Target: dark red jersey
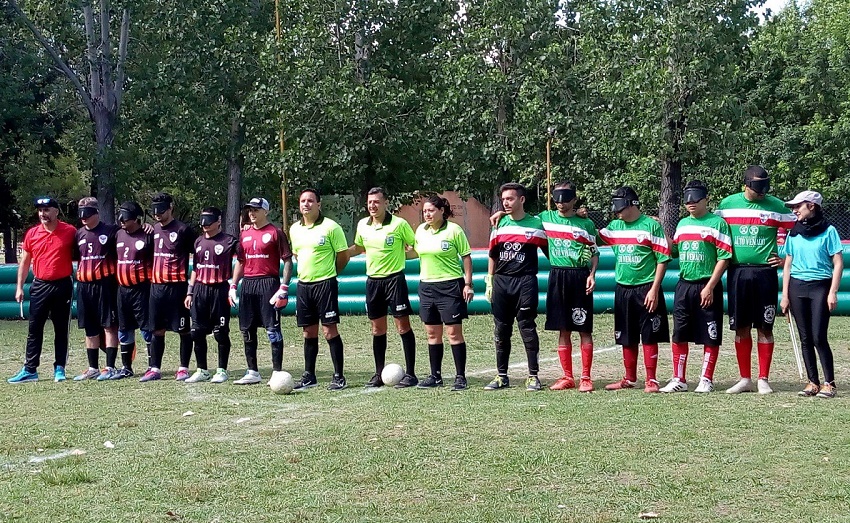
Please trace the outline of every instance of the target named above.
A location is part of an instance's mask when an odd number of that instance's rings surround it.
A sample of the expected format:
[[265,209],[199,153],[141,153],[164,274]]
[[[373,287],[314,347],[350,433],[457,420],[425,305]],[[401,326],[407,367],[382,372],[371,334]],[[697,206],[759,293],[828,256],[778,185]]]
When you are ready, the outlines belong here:
[[79,260],[77,268],[77,280],[81,282],[90,282],[99,280],[116,273],[116,234],[118,226],[99,222],[97,226],[92,229],[82,227],[77,230],[75,236],[75,248],[79,256]]
[[158,223],[154,225],[154,257],[151,281],[156,284],[188,281],[189,258],[193,248],[196,235],[194,231],[185,224],[177,220],[173,220],[164,227]]
[[117,265],[117,275],[119,284],[123,286],[131,286],[143,282],[150,281],[153,263],[153,235],[146,233],[142,228],[131,234],[121,228],[116,235]]
[[270,223],[259,229],[252,228],[241,232],[237,253],[237,259],[244,264],[244,277],[279,276],[281,260],[289,260],[292,256],[289,239],[287,235],[274,225]]
[[209,238],[202,236],[196,238],[194,252],[194,269],[196,276],[196,282],[207,284],[214,284],[228,281],[232,275],[232,260],[237,248],[237,240],[233,237],[220,231],[216,236]]

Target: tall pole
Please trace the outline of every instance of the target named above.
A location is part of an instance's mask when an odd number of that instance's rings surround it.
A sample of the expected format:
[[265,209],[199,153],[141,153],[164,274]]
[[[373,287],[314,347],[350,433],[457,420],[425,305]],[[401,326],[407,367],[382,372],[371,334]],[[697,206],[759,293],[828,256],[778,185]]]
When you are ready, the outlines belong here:
[[[288,231],[288,217],[286,191],[286,173],[283,164],[283,154],[285,149],[284,131],[281,124],[279,131],[280,170],[280,181],[282,208],[282,226],[284,231]],[[279,8],[280,0],[275,0],[276,43],[277,44],[276,53],[277,62],[280,63],[279,52],[281,40],[281,26]]]
[[551,159],[550,155],[551,147],[551,137],[548,137],[546,144],[546,167],[547,181],[546,190],[547,210],[551,210],[551,198],[548,196],[550,195],[552,182],[551,177]]

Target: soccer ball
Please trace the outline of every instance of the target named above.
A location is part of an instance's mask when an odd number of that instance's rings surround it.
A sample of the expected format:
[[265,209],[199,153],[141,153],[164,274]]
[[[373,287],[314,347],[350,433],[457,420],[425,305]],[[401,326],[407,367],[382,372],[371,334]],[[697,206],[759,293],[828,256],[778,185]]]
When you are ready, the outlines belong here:
[[294,381],[292,375],[284,371],[275,371],[269,380],[268,385],[275,394],[288,394],[292,392],[294,387]]
[[405,373],[401,366],[397,364],[387,364],[384,368],[381,374],[381,379],[386,386],[395,386],[402,380],[405,375]]

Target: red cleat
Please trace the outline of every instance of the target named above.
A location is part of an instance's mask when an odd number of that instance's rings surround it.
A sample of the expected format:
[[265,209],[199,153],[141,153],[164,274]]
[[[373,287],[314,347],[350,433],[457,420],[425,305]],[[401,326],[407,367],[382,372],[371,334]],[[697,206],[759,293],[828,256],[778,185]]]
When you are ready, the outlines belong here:
[[624,378],[619,381],[605,386],[605,390],[612,391],[635,388],[637,382],[630,381]]
[[592,392],[594,389],[592,379],[584,377],[580,379],[580,383],[578,389],[579,392]]
[[658,393],[659,391],[659,385],[657,381],[655,380],[647,380],[645,383],[644,393]]
[[564,376],[558,379],[555,383],[550,386],[550,390],[563,390],[575,388],[575,381],[573,377]]

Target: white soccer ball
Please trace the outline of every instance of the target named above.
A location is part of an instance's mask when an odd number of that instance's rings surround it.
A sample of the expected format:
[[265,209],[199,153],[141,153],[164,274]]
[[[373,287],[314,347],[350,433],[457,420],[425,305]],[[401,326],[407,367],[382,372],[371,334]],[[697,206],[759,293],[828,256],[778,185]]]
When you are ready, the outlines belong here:
[[290,373],[283,371],[278,371],[273,373],[269,380],[268,385],[275,394],[288,394],[292,392],[294,387],[294,379]]
[[402,380],[405,375],[403,368],[400,365],[392,363],[385,366],[381,374],[381,379],[386,386],[395,386]]

